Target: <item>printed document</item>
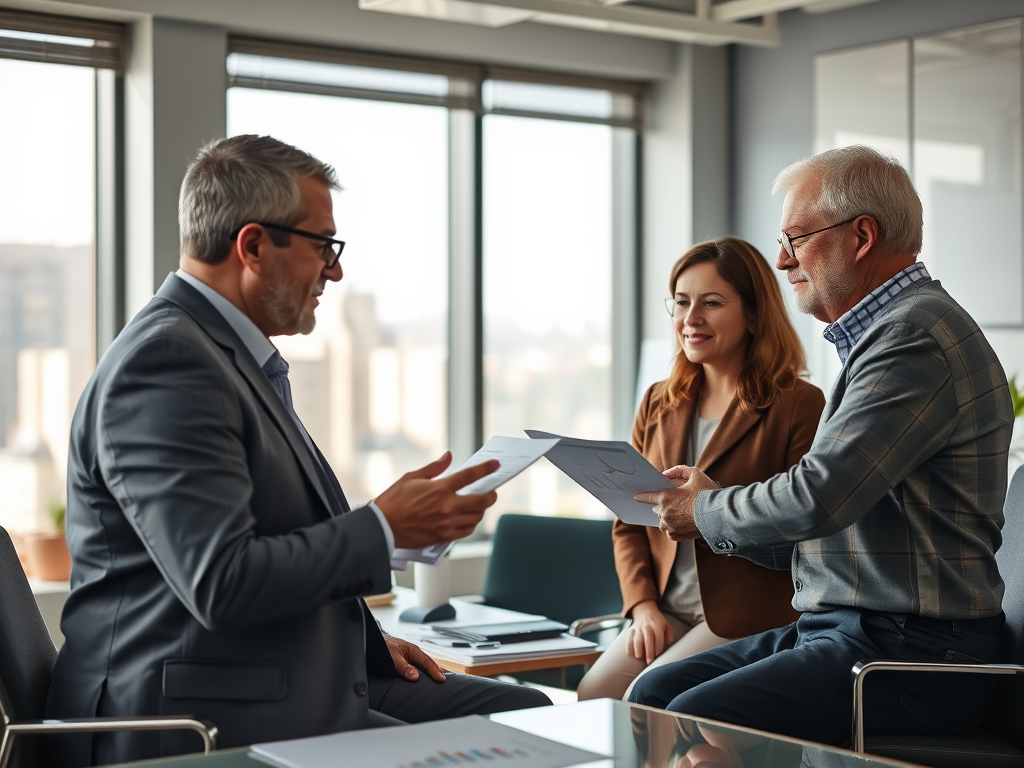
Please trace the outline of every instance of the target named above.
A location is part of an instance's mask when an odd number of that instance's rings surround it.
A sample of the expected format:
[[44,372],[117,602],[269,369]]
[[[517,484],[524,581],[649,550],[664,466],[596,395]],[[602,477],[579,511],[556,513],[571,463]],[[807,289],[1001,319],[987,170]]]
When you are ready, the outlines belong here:
[[[494,436],[462,465],[459,470],[496,458],[501,464],[497,470],[458,491],[459,495],[486,493],[496,489],[531,465],[558,443],[559,438],[534,439]],[[421,549],[396,549],[392,561],[392,569],[404,570],[408,561],[415,561],[433,565],[446,553],[452,542],[445,542]]]
[[448,720],[387,728],[348,732],[310,738],[252,745],[248,756],[281,768],[336,768],[341,765],[365,768],[424,768],[466,766],[493,763],[510,768],[566,768],[609,757],[536,736],[479,716],[470,716]]
[[651,505],[635,501],[633,497],[636,493],[652,491],[671,490],[676,487],[626,441],[594,441],[563,437],[536,430],[525,430],[532,439],[546,440],[557,439],[557,443],[545,452],[546,458],[613,512],[621,520],[626,523],[656,527],[661,524]]

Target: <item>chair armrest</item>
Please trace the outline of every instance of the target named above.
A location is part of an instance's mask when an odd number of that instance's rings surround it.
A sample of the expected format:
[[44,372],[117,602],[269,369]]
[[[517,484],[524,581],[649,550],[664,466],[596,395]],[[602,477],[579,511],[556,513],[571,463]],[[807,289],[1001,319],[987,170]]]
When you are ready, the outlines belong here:
[[0,746],[0,768],[5,768],[13,748],[14,737],[19,734],[47,734],[81,732],[192,730],[199,734],[204,744],[204,754],[208,754],[216,749],[218,730],[210,721],[186,716],[147,716],[118,718],[109,717],[55,720],[10,721],[4,725],[3,736]]
[[1012,664],[968,664],[949,662],[926,662],[882,660],[856,662],[851,671],[853,682],[853,752],[864,752],[864,738],[863,685],[867,674],[874,671],[899,671],[967,673],[1005,675],[1024,674],[1024,665]]
[[571,623],[568,633],[579,638],[582,632],[595,627],[600,630],[613,628],[624,624],[626,619],[619,614],[611,614],[603,616],[579,619]]

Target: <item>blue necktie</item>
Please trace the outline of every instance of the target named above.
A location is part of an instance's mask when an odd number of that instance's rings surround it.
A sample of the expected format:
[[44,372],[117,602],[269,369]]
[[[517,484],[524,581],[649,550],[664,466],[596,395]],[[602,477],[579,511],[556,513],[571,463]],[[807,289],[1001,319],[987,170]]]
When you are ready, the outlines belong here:
[[335,515],[348,511],[348,506],[337,480],[329,473],[324,459],[308,434],[294,409],[290,383],[288,377],[289,365],[276,350],[263,366],[263,370],[285,405],[288,412],[299,431],[313,458],[315,467],[327,493]]
[[311,449],[311,453],[316,454],[308,443],[309,438],[294,408],[290,383],[288,377],[289,365],[277,350],[276,350],[263,366],[264,371],[285,405],[288,412],[307,444]]

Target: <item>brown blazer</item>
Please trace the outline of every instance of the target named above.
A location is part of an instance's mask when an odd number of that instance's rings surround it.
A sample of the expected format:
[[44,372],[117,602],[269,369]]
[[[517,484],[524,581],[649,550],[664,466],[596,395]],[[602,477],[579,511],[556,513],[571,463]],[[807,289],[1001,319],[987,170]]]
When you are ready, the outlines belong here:
[[[796,465],[811,446],[826,399],[820,389],[799,379],[793,388],[779,393],[769,408],[751,414],[744,411],[735,398],[695,465],[723,487],[749,484],[765,480]],[[719,637],[739,638],[791,623],[799,615],[791,606],[793,589],[790,571],[773,571],[734,555],[716,554],[700,539],[695,544],[696,569],[707,626]],[[616,520],[613,525],[613,544],[625,615],[629,616],[634,606],[645,600],[660,601],[675,561],[677,544],[656,528],[626,524]],[[632,441],[635,448],[660,470],[684,464],[695,408],[693,399],[675,408],[668,406],[664,381],[651,386],[644,395],[635,421]]]

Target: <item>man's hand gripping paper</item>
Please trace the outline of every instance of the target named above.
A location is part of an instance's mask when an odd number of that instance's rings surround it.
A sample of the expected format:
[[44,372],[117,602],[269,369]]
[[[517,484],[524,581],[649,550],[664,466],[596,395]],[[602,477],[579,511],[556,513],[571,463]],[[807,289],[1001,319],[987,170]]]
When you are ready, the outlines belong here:
[[672,541],[682,541],[700,538],[702,534],[696,526],[694,518],[694,506],[697,495],[702,491],[721,488],[697,467],[688,467],[684,465],[677,465],[664,471],[663,475],[677,487],[673,490],[640,493],[633,496],[636,501],[652,504],[661,521],[660,528]]

